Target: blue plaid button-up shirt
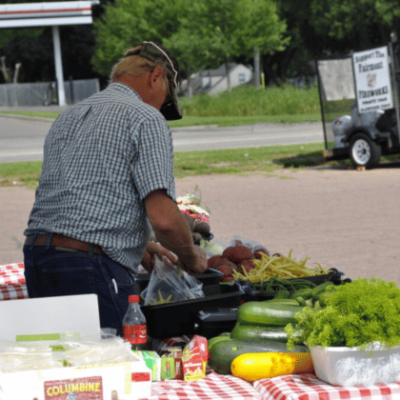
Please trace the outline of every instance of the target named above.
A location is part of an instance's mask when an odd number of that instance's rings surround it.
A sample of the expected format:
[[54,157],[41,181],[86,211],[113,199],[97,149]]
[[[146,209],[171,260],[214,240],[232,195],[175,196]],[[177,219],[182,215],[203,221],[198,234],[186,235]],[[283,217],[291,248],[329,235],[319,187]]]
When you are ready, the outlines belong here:
[[157,109],[145,103],[133,89],[121,83],[112,83],[103,91],[66,110],[56,119],[45,140],[43,166],[34,204],[25,234],[53,232],[101,246],[104,252],[112,259],[137,273],[137,268],[143,256],[151,230],[145,210],[144,199],[150,192],[164,188],[167,194],[175,201],[175,185],[173,173],[173,148],[171,131],[165,119]]

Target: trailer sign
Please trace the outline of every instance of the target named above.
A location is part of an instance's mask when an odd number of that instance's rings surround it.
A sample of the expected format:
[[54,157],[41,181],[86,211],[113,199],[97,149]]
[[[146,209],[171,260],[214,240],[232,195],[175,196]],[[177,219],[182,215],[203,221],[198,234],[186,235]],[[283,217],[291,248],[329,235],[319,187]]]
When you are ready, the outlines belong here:
[[353,64],[357,103],[359,112],[362,113],[379,110],[383,110],[393,108],[391,85],[389,69],[389,61],[387,47],[382,47],[366,51],[353,53]]

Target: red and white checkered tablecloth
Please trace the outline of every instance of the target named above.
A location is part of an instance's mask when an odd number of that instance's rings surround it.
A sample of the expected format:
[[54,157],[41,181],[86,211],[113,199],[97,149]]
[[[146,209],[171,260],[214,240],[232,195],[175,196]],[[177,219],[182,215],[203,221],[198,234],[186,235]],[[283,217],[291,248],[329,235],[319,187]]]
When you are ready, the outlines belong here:
[[14,264],[9,264],[0,266],[0,285],[9,284],[13,284],[20,283],[25,284],[24,267],[24,263],[12,263]]
[[381,385],[365,386],[349,387],[333,386],[320,380],[314,374],[305,374],[303,375],[287,375],[269,379],[264,379],[254,382],[254,387],[262,396],[263,400],[341,400],[345,399],[358,400],[400,400],[400,383]]
[[182,400],[186,399],[195,400],[213,400],[218,399],[241,400],[262,400],[262,395],[253,388],[252,384],[230,375],[221,375],[212,373],[199,380],[191,382],[186,382],[179,380],[174,380],[157,382],[153,382],[152,387],[152,396],[145,400]]
[[24,299],[28,297],[24,273],[24,263],[14,263],[0,266],[0,300]]

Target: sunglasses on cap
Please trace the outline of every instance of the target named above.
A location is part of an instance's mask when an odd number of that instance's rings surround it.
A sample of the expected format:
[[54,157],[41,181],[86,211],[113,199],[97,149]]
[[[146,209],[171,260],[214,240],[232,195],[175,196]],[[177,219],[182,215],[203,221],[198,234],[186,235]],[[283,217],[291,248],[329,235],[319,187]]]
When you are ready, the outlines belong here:
[[183,117],[179,108],[178,100],[176,91],[177,87],[178,71],[178,66],[175,60],[174,60],[168,55],[166,51],[156,44],[152,42],[145,42],[140,45],[140,48],[125,54],[124,58],[135,55],[142,57],[154,63],[159,65],[161,60],[169,82],[169,93],[168,98],[162,106],[160,111],[167,120],[178,120]]

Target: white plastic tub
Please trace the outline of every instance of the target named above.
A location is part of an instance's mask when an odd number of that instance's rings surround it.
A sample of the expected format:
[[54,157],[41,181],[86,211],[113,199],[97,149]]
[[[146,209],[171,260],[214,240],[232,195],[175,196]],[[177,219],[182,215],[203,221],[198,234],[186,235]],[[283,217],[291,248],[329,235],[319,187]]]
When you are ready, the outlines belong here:
[[400,381],[400,347],[390,348],[385,348],[379,343],[376,342],[369,345],[366,350],[362,350],[358,347],[324,347],[316,346],[310,348],[316,374],[318,378],[333,385],[347,386],[366,385],[371,385],[379,383],[386,384],[392,383]]

